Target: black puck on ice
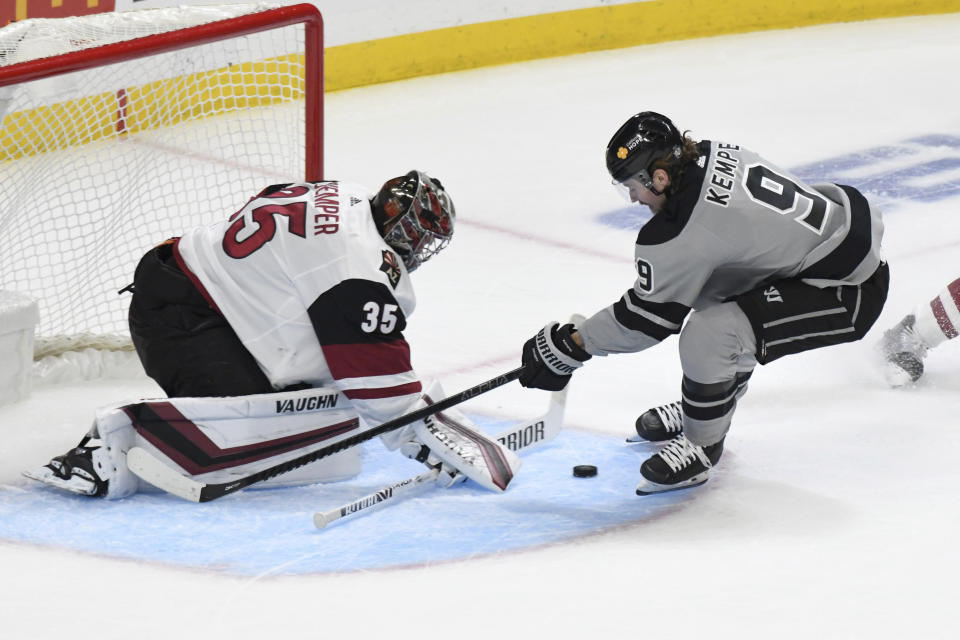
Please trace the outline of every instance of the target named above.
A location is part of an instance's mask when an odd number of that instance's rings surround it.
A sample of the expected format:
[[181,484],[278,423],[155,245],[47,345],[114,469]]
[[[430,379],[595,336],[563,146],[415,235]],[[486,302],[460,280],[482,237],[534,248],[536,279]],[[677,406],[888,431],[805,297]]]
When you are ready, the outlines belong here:
[[596,466],[592,465],[578,465],[573,467],[573,475],[580,478],[593,477],[597,475],[598,471]]

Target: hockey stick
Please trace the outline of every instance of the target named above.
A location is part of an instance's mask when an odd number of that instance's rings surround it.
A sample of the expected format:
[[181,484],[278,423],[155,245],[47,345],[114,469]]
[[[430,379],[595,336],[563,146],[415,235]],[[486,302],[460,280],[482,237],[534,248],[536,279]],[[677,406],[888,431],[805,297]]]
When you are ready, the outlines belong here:
[[[508,448],[515,452],[526,452],[538,447],[554,439],[561,432],[568,386],[563,390],[552,393],[548,412],[528,423],[523,423],[501,433],[494,438]],[[391,501],[416,493],[436,479],[439,473],[439,469],[433,469],[388,486],[335,509],[314,513],[313,520],[315,525],[319,530],[331,523],[356,514],[362,514]]]
[[375,428],[344,439],[312,452],[245,477],[225,483],[205,483],[188,476],[167,465],[143,448],[133,447],[127,453],[127,464],[129,469],[143,480],[167,492],[193,502],[207,502],[235,492],[254,484],[282,474],[367,441],[382,434],[402,427],[432,415],[501,386],[519,378],[523,370],[522,366],[513,370],[443,399],[435,403],[386,422]]

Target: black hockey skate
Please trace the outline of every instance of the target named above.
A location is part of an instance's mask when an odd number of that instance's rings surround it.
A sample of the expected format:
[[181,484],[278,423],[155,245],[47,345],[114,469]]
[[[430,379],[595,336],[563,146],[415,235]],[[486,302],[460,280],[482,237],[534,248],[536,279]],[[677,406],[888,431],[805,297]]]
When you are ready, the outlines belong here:
[[914,328],[915,316],[911,314],[903,318],[897,325],[886,331],[879,346],[887,363],[884,373],[889,385],[895,387],[902,386],[916,382],[922,375],[924,371],[923,358],[927,355],[928,348]]
[[627,443],[635,443],[645,441],[658,442],[669,440],[682,433],[682,410],[680,400],[647,410],[637,419],[635,424],[637,435],[627,438]]
[[46,465],[37,469],[22,472],[24,476],[51,486],[77,494],[98,497],[107,494],[108,484],[100,478],[94,469],[92,454],[98,447],[79,446],[62,455],[55,457]]
[[647,495],[701,485],[707,481],[710,469],[719,461],[723,451],[723,439],[715,444],[703,447],[693,444],[682,434],[673,439],[656,454],[647,459],[640,468],[642,479],[636,490],[637,495]]

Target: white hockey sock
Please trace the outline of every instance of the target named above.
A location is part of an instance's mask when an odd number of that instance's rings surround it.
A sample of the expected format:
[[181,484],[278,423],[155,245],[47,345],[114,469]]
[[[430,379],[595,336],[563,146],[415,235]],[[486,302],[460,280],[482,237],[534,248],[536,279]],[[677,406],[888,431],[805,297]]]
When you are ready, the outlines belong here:
[[928,348],[932,348],[958,335],[960,326],[960,277],[952,282],[936,297],[929,302],[919,305],[915,312],[915,328],[919,336]]

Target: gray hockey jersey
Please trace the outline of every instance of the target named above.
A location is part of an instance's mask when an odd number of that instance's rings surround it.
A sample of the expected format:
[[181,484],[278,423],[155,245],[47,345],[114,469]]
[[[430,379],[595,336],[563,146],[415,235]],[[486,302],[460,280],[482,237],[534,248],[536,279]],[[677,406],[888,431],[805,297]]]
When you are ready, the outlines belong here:
[[860,284],[872,275],[882,260],[880,244],[883,231],[882,217],[854,187],[832,184],[809,185],[751,151],[732,144],[704,140],[697,145],[701,155],[696,163],[688,165],[662,210],[639,231],[635,249],[636,281],[621,299],[586,320],[578,329],[588,352],[596,355],[643,350],[679,331],[688,312],[728,300],[737,295],[781,279],[798,278],[816,287]]

